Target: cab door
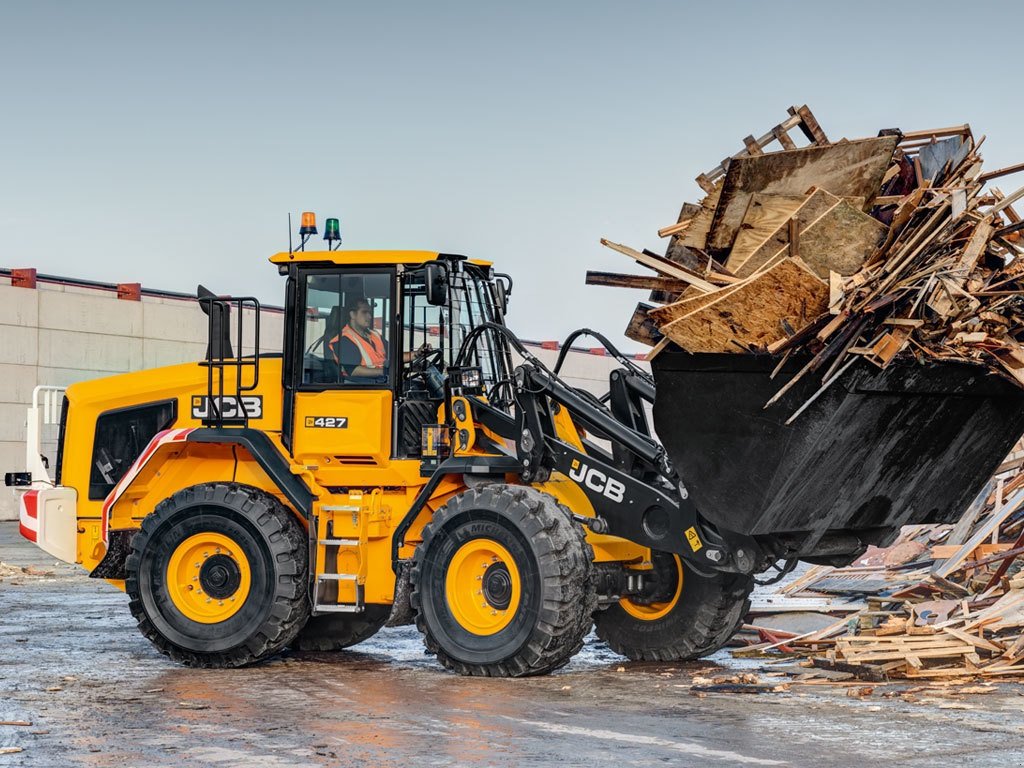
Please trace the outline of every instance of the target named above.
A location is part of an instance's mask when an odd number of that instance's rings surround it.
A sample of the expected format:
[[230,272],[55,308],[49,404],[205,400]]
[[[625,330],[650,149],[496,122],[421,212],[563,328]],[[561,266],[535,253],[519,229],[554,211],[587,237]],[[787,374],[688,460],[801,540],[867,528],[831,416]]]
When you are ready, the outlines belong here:
[[288,346],[286,368],[290,370],[291,382],[286,382],[286,418],[291,420],[290,448],[297,462],[325,470],[355,466],[381,466],[387,464],[392,454],[392,419],[395,381],[398,371],[396,296],[394,270],[389,268],[354,267],[350,268],[326,267],[295,270],[293,296],[296,334]]

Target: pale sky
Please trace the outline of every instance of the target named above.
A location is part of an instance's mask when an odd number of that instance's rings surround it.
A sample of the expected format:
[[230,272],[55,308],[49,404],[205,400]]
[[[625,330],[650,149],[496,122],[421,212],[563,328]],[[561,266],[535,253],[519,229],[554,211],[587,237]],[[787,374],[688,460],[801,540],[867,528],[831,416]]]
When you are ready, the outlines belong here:
[[[621,333],[642,292],[585,286],[587,268],[640,274],[646,271],[598,244],[601,236],[663,253],[656,229],[674,222],[682,202],[701,198],[693,178],[784,118],[789,105],[809,103],[830,138],[871,136],[886,126],[912,130],[970,122],[977,136],[988,135],[982,151],[989,169],[1024,160],[1016,54],[1024,13],[1019,3],[894,3],[476,2],[272,3],[0,2],[0,86],[4,105],[0,139],[0,267],[36,267],[40,272],[189,292],[200,281],[219,293],[251,294],[280,305],[283,284],[266,258],[287,246],[287,214],[310,210],[341,219],[345,247],[438,249],[492,260],[516,279],[508,324],[526,339],[559,339],[578,326],[598,328],[635,351]],[[1023,174],[1000,181],[1005,192],[1024,184]]]

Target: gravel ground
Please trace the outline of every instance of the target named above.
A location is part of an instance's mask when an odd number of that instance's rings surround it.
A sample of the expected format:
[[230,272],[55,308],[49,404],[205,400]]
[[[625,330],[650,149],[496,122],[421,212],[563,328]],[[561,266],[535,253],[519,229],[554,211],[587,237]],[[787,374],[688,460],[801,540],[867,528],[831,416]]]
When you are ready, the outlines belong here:
[[70,566],[58,565],[17,535],[17,524],[0,523],[0,561],[14,566],[39,568],[51,575],[0,574],[0,721],[26,721],[32,725],[0,725],[0,766],[102,766],[427,766],[778,765],[826,767],[881,763],[904,766],[1024,766],[1024,687],[1006,683],[987,695],[951,695],[940,687],[897,697],[908,685],[877,686],[869,696],[847,697],[848,686],[791,686],[789,690],[757,695],[711,694],[699,698],[690,691],[691,679],[755,670],[759,665],[732,660],[726,651],[695,665],[628,664],[593,637],[568,667],[549,677],[524,680],[483,680],[453,677],[426,655],[414,628],[387,629],[353,651],[334,654],[289,654],[243,670],[193,670],[177,666],[156,652],[136,630],[122,593]]

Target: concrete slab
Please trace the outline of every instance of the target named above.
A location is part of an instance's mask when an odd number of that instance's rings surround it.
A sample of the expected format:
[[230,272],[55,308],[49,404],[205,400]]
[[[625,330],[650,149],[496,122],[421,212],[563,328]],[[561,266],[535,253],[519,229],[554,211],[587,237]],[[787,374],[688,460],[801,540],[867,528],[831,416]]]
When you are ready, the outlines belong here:
[[141,338],[39,329],[39,365],[43,367],[74,368],[93,371],[125,372],[139,369],[142,364],[143,343]]
[[41,290],[39,294],[38,324],[40,328],[72,331],[80,333],[121,336],[140,336],[143,331],[143,306],[141,302],[119,300],[109,294],[99,294],[85,295]]
[[30,403],[32,391],[37,382],[37,367],[30,365],[23,365],[0,363],[0,402],[26,404]]
[[33,289],[18,288],[8,285],[0,285],[0,325],[36,326],[38,321],[38,291]]
[[[33,366],[38,363],[38,330],[34,327],[15,325],[0,325],[0,363],[9,363]],[[0,307],[4,298],[0,295]]]

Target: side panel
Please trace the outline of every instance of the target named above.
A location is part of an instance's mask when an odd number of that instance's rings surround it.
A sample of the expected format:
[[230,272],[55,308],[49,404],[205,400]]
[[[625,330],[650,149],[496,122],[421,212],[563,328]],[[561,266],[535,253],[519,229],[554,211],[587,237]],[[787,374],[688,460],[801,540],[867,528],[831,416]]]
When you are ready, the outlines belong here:
[[317,392],[300,392],[295,395],[295,427],[293,437],[293,454],[298,463],[327,469],[333,463],[362,463],[380,466],[387,463],[391,454],[392,393],[388,390],[343,390],[336,389]]

